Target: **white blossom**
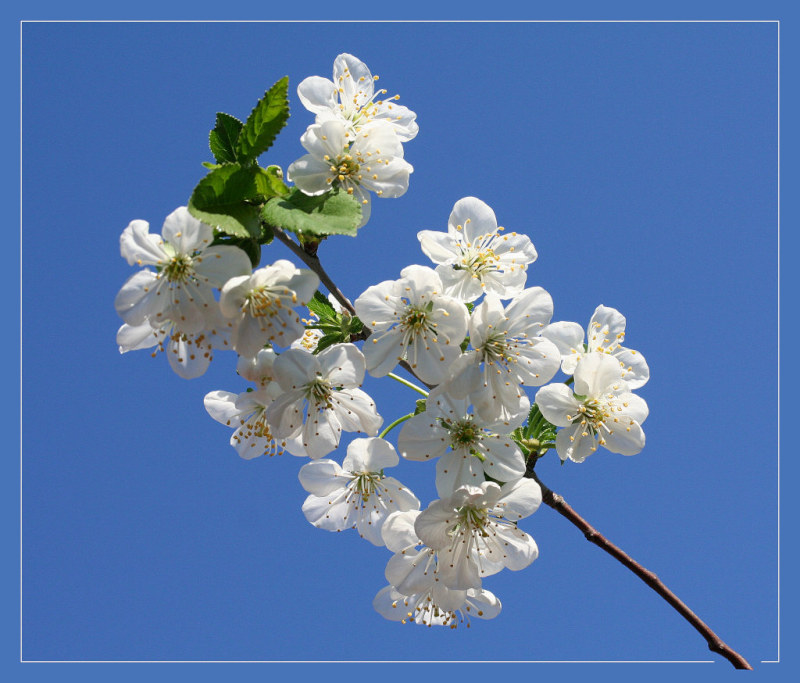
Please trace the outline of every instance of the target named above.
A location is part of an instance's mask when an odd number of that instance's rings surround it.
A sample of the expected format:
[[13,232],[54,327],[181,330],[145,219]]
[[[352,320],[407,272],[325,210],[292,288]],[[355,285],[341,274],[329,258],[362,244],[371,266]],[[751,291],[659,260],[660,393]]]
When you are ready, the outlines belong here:
[[448,588],[438,582],[420,593],[405,595],[389,584],[374,597],[373,608],[387,620],[421,624],[427,626],[445,626],[455,629],[461,622],[470,628],[470,618],[491,619],[499,614],[502,606],[498,598],[488,590],[480,589],[457,590]]
[[360,389],[365,373],[365,358],[356,346],[348,343],[331,346],[315,356],[303,349],[290,349],[281,354],[274,363],[273,370],[283,393],[268,409],[268,418],[275,434],[286,439],[286,448],[291,454],[320,459],[338,447],[342,430],[362,432],[375,437],[383,420],[378,414],[371,398]]
[[534,540],[515,525],[518,520],[531,514],[539,507],[542,499],[540,486],[533,480],[524,478],[499,486],[493,482],[484,482],[479,486],[462,486],[449,496],[435,501],[415,519],[415,532],[423,543],[438,553],[437,575],[448,588],[464,590],[481,588],[481,578],[498,572],[504,567],[514,570],[524,569],[538,557],[538,549]]
[[159,352],[165,352],[171,367],[176,374],[185,379],[191,379],[204,375],[213,357],[213,350],[231,349],[230,338],[232,325],[220,314],[218,306],[215,302],[206,314],[207,329],[202,329],[194,333],[181,331],[179,326],[167,319],[155,325],[148,319],[137,325],[124,324],[119,328],[116,338],[120,353],[156,347],[151,356],[156,357]]
[[399,94],[381,100],[388,91],[384,89],[375,89],[374,82],[379,78],[372,75],[366,65],[353,55],[343,53],[336,57],[333,67],[333,81],[317,76],[308,77],[298,85],[297,92],[302,104],[310,111],[316,114],[316,124],[329,120],[338,120],[346,125],[348,134],[353,135],[370,121],[379,120],[389,123],[401,141],[409,141],[417,135],[416,114],[404,106],[395,103],[399,98]]
[[222,424],[236,428],[229,442],[243,459],[250,459],[263,455],[273,456],[283,454],[284,443],[277,439],[274,435],[266,415],[267,409],[281,392],[277,384],[271,383],[255,391],[247,391],[238,394],[220,390],[209,392],[204,399],[205,408],[211,417]]
[[294,307],[306,304],[319,286],[319,277],[310,270],[297,268],[290,261],[281,259],[271,265],[260,268],[248,276],[241,276],[230,279],[221,290],[220,305],[223,314],[233,322],[232,343],[234,349],[242,356],[254,356],[268,343],[274,343],[280,346],[287,346],[302,335],[305,329]]
[[529,237],[515,232],[503,234],[504,228],[498,227],[494,211],[481,200],[468,196],[456,202],[449,218],[447,233],[428,230],[419,231],[418,236],[423,252],[435,263],[439,264],[436,269],[441,278],[445,292],[465,302],[472,302],[486,292],[494,294],[505,300],[521,293],[525,285],[527,266],[536,260],[537,253]]
[[272,348],[265,348],[259,350],[255,356],[240,356],[236,367],[237,373],[245,379],[256,384],[261,388],[266,386],[275,379],[273,370],[273,366],[278,355]]
[[649,368],[645,359],[639,352],[622,346],[624,340],[626,323],[625,317],[616,309],[600,305],[594,312],[584,335],[584,331],[577,323],[563,321],[550,324],[542,330],[541,335],[555,343],[562,355],[561,369],[565,374],[572,375],[582,355],[586,353],[603,353],[611,355],[618,361],[620,368],[620,377],[626,381],[631,389],[641,388],[649,379]]
[[454,628],[460,623],[469,624],[469,617],[492,618],[499,613],[501,606],[499,600],[490,592],[480,589],[461,590],[448,587],[440,579],[438,552],[425,546],[416,534],[415,523],[420,514],[419,510],[392,513],[385,521],[382,528],[382,536],[387,548],[395,553],[386,566],[385,576],[390,585],[380,591],[373,602],[373,606],[381,615],[390,620],[419,623],[427,625],[448,625]]
[[473,310],[469,323],[470,349],[455,361],[446,384],[448,390],[454,397],[468,397],[480,416],[487,421],[504,421],[515,427],[521,425],[528,413],[531,403],[523,390],[523,386],[540,386],[550,381],[558,370],[561,358],[557,346],[538,335],[552,316],[553,305],[550,295],[540,287],[525,289],[504,308],[498,297],[488,293],[483,302]]
[[460,345],[466,335],[469,315],[465,306],[454,298],[442,294],[442,284],[437,274],[430,268],[414,265],[402,269],[400,280],[385,281],[369,288],[355,301],[356,314],[372,330],[363,347],[368,371],[375,376],[385,376],[402,360],[407,360],[416,374],[422,381],[432,384],[440,383],[446,376],[448,367],[460,354]]
[[396,466],[400,460],[393,446],[384,439],[374,438],[357,438],[348,445],[347,454],[341,466],[332,460],[324,459],[309,462],[300,469],[299,478],[304,489],[310,493],[303,505],[302,510],[308,521],[316,527],[332,531],[341,531],[348,528],[356,528],[361,536],[377,546],[385,545],[380,533],[385,519],[394,512],[419,509],[419,501],[414,494],[394,478],[385,476],[383,469]]
[[305,194],[315,196],[338,187],[357,198],[362,203],[362,226],[368,221],[371,210],[371,191],[381,198],[394,198],[403,195],[408,190],[409,176],[413,168],[404,158],[402,143],[388,123],[378,120],[364,125],[353,138],[349,138],[346,126],[341,121],[332,120],[310,126],[301,138],[301,143],[308,153],[291,164],[287,170],[287,179],[292,182]]
[[192,216],[185,207],[179,207],[165,219],[161,237],[149,232],[149,224],[142,220],[133,220],[120,236],[120,252],[130,265],[149,266],[156,267],[156,271],[145,269],[137,272],[125,283],[115,299],[115,309],[127,324],[136,327],[148,320],[154,328],[160,327],[169,320],[180,333],[197,334],[208,327],[209,312],[218,307],[213,295],[213,287],[221,287],[229,278],[251,272],[250,260],[245,252],[237,247],[225,245],[210,246],[213,239],[213,229]]
[[642,398],[630,392],[630,388],[626,381],[620,379],[619,363],[613,356],[597,353],[585,353],[579,361],[574,371],[574,387],[563,384],[553,384],[543,387],[537,392],[535,401],[545,419],[557,426],[563,427],[556,436],[556,450],[562,460],[583,461],[596,450],[599,444],[612,452],[630,456],[641,451],[645,444],[645,436],[641,426],[648,415],[648,406]]
[[427,397],[425,411],[407,421],[398,435],[398,449],[404,457],[413,460],[423,460],[438,458],[436,470],[436,488],[440,496],[446,497],[462,485],[480,485],[487,475],[495,480],[505,482],[519,479],[525,474],[525,461],[519,448],[510,436],[511,426],[500,422],[488,423],[472,412],[467,399],[456,399],[437,387]]

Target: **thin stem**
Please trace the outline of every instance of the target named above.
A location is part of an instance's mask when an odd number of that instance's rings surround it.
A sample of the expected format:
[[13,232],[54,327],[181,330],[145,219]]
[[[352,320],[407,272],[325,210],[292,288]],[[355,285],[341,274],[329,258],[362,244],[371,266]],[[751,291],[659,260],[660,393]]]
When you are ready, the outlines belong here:
[[277,226],[270,226],[273,232],[275,237],[285,245],[313,271],[317,274],[320,280],[334,297],[351,315],[356,316],[355,310],[352,304],[338,288],[328,275],[322,266],[320,261],[316,254],[312,254],[303,249],[301,245],[297,244],[283,229]]
[[396,374],[390,372],[387,376],[404,385],[416,391],[426,397],[430,394],[418,386],[409,381],[404,379]]
[[525,476],[534,479],[542,488],[543,502],[563,516],[582,531],[587,540],[593,543],[609,554],[629,569],[649,586],[669,604],[703,636],[710,650],[719,654],[728,660],[737,669],[752,669],[747,660],[727,645],[681,600],[653,573],[634,560],[618,547],[609,541],[585,520],[560,496],[543,484],[529,462]]
[[397,419],[390,424],[380,433],[378,438],[384,438],[393,428],[407,420],[414,417],[414,413],[410,413]]

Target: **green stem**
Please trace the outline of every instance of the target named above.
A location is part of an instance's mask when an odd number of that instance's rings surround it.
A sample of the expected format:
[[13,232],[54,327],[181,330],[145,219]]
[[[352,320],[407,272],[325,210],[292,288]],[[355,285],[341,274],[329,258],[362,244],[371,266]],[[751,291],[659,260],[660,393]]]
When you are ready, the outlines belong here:
[[408,387],[416,391],[426,397],[429,395],[427,391],[409,381],[404,379],[396,374],[390,372],[387,376]]
[[397,419],[390,424],[380,433],[378,438],[384,438],[393,428],[414,416],[414,413],[410,413]]

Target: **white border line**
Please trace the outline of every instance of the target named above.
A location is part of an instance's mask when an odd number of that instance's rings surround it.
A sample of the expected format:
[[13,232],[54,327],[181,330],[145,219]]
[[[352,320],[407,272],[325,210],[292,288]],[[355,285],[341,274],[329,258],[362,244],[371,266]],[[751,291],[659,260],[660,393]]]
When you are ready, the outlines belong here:
[[[249,20],[205,19],[129,20],[104,19],[96,20],[70,20],[24,19],[20,21],[19,38],[20,81],[19,124],[20,134],[19,189],[20,229],[19,262],[20,266],[19,323],[20,374],[19,397],[20,414],[19,418],[20,436],[22,432],[22,187],[22,26],[27,23],[202,23],[452,23],[727,23],[777,23],[777,278],[778,282],[777,293],[778,314],[777,327],[778,342],[777,357],[777,401],[778,405],[777,428],[777,660],[759,660],[763,664],[780,663],[781,630],[780,625],[780,494],[780,19],[729,20],[716,19],[678,20],[669,19],[659,20],[536,20],[526,19],[514,20],[472,19],[450,20],[378,20],[360,19],[356,20],[278,19],[271,20],[259,19]],[[342,664],[367,663],[528,663],[618,664],[622,663],[641,664],[694,664],[717,663],[716,660],[455,660],[265,660],[23,660],[22,654],[22,443],[20,438],[19,480],[20,518],[19,562],[20,566],[19,591],[20,616],[19,663],[277,663],[338,663]]]

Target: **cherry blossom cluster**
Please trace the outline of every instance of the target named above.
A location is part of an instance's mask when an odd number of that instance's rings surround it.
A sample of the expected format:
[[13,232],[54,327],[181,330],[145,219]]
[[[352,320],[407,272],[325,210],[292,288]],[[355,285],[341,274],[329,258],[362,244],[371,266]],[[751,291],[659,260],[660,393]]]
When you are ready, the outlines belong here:
[[[586,329],[576,323],[553,320],[552,296],[540,286],[527,286],[528,269],[538,255],[528,235],[503,230],[490,206],[473,196],[456,201],[445,231],[422,230],[417,235],[422,251],[434,265],[407,265],[396,278],[367,287],[352,305],[337,291],[326,300],[332,314],[348,323],[357,316],[364,327],[322,348],[321,319],[311,309],[321,281],[317,273],[282,259],[254,270],[247,254],[236,246],[214,243],[215,230],[180,207],[167,217],[159,236],[143,220],[132,221],[120,236],[121,256],[140,269],[123,284],[114,304],[124,322],[116,337],[121,352],[154,347],[165,352],[173,371],[187,379],[202,376],[218,349],[237,353],[237,374],[252,385],[243,392],[212,390],[203,399],[209,416],[231,429],[230,444],[244,459],[287,453],[310,460],[299,469],[299,482],[308,495],[301,509],[312,526],[331,531],[354,529],[364,539],[393,553],[385,568],[386,585],[374,598],[373,607],[388,620],[452,626],[498,615],[502,604],[483,584],[484,579],[506,568],[519,571],[538,557],[538,545],[517,523],[538,509],[543,493],[528,468],[551,449],[563,460],[581,463],[599,447],[628,456],[643,449],[647,403],[632,392],[647,383],[650,371],[642,354],[623,346],[626,320],[616,309],[598,305]],[[416,115],[373,86],[376,79],[357,58],[343,53],[334,61],[333,78],[309,77],[298,85],[299,99],[317,118],[300,139],[308,154],[289,165],[287,179],[308,196],[343,190],[362,201],[362,225],[370,216],[370,191],[383,198],[405,194],[412,168],[403,158],[403,143],[417,135]],[[409,413],[385,428],[374,400],[361,389],[366,374],[398,380],[426,397],[409,406]],[[409,488],[385,472],[402,461],[431,461],[438,498],[425,507]],[[342,431],[359,435],[341,449]],[[398,426],[396,447],[386,437]],[[567,381],[553,381],[560,370]]]
[[404,106],[396,104],[398,94],[385,99],[386,90],[374,88],[378,77],[373,76],[365,64],[352,55],[340,54],[334,62],[333,80],[315,76],[304,79],[298,87],[298,96],[305,107],[316,115],[316,120],[301,137],[301,143],[308,153],[290,165],[286,177],[307,195],[316,196],[340,187],[362,202],[362,226],[368,221],[371,211],[371,192],[382,198],[396,198],[406,193],[413,168],[404,158],[403,142],[412,140],[417,134],[416,114]]

